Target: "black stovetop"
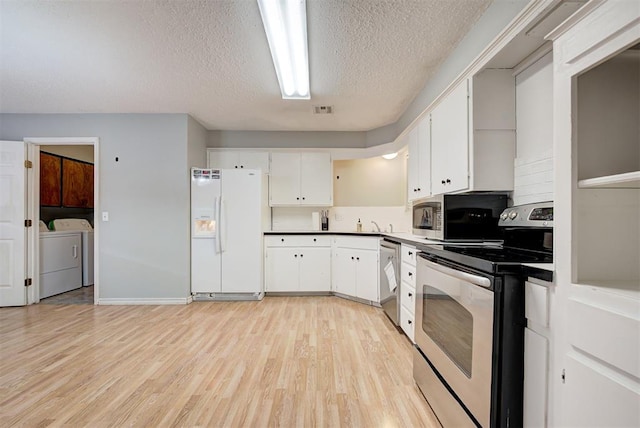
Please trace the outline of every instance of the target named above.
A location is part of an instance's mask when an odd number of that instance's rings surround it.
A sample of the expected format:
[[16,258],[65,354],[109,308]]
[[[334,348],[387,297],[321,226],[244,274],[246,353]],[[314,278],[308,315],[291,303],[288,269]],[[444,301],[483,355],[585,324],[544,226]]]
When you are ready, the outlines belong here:
[[475,245],[469,246],[462,244],[449,244],[445,243],[436,245],[428,245],[423,248],[424,252],[435,257],[485,272],[494,274],[512,272],[518,271],[523,263],[553,263],[553,258],[552,253],[547,252],[533,251],[509,247],[492,245],[482,246]]

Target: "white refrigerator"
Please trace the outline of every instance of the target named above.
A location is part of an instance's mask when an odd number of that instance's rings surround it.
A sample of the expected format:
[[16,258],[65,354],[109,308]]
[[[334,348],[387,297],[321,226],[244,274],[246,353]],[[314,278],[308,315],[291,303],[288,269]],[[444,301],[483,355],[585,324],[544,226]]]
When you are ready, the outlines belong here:
[[263,236],[262,232],[263,218],[263,177],[260,170],[237,169],[230,170],[191,168],[191,291],[195,298],[227,298],[237,294],[239,298],[263,298]]

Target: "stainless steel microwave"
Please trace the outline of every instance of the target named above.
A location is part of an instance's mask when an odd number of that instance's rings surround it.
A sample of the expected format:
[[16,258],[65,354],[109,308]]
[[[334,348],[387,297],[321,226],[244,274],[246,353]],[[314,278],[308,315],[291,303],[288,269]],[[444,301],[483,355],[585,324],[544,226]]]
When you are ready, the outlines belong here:
[[423,236],[429,239],[448,241],[486,241],[501,240],[501,233],[498,227],[499,216],[507,206],[509,196],[505,194],[483,193],[481,194],[470,194],[440,195],[415,204],[413,208],[413,234]]

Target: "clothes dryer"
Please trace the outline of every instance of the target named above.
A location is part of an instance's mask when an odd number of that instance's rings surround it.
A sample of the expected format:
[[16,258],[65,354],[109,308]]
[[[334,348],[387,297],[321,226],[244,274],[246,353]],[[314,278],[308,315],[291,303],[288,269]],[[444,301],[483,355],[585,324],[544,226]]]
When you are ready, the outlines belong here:
[[93,228],[87,219],[67,218],[69,219],[57,219],[52,221],[54,231],[76,231],[81,232],[82,240],[82,282],[83,286],[89,286],[94,284],[94,233]]

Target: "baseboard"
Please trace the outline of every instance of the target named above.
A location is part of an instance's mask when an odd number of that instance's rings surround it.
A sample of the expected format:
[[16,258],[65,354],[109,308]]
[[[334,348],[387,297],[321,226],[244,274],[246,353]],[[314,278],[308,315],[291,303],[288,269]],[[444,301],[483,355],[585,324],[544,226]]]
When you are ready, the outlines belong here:
[[191,303],[192,299],[191,296],[183,298],[99,298],[96,305],[185,305]]

